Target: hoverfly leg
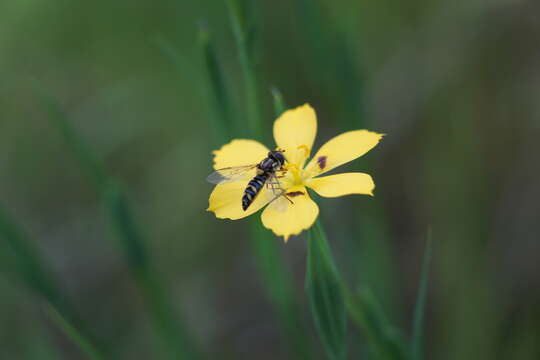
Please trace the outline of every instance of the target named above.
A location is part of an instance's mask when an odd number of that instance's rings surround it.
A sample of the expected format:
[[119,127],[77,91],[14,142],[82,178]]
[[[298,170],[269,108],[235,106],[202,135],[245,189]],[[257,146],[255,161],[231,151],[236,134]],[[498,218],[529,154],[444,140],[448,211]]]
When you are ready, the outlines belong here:
[[[272,173],[272,175],[267,183],[271,190],[272,198],[269,202],[270,202],[272,207],[277,211],[281,212],[286,211],[288,203],[285,201],[287,201],[291,204],[295,204],[286,194],[286,190],[282,187],[277,175]],[[285,198],[284,200],[280,199],[281,197]]]
[[283,195],[293,206],[294,204],[294,202],[285,194],[285,190]]

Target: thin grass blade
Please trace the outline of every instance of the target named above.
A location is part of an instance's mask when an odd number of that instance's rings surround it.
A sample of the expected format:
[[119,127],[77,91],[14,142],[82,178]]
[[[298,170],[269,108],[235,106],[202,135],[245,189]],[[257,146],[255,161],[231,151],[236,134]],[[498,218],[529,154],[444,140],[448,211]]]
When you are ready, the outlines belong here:
[[49,301],[64,309],[70,307],[55,281],[51,270],[27,236],[0,208],[0,239],[3,240],[3,245],[10,251],[11,259],[10,264],[13,265],[15,272],[24,282],[29,287]]
[[22,357],[23,359],[50,360],[55,360],[62,359],[61,351],[53,341],[50,336],[50,328],[40,325],[36,325],[30,332],[27,339],[24,340],[27,346]]
[[243,76],[247,118],[246,121],[250,137],[261,140],[263,138],[262,127],[262,116],[260,110],[258,82],[254,58],[254,51],[255,37],[253,16],[246,1],[238,0],[226,0],[232,29],[237,46],[239,59]]
[[263,278],[264,288],[277,316],[278,324],[283,329],[283,336],[294,359],[305,360],[313,359],[312,346],[309,336],[306,336],[307,332],[306,325],[299,305],[295,295],[293,285],[287,273],[288,270],[286,265],[280,256],[278,240],[265,229],[262,229],[257,218],[257,222],[252,222],[252,227],[258,268]]
[[24,284],[40,295],[49,302],[53,304],[64,312],[64,316],[75,318],[73,308],[67,298],[54,278],[52,271],[33,243],[19,226],[12,220],[0,208],[0,239],[4,241],[4,245],[11,252],[5,256],[10,256],[10,263],[14,268],[10,272],[20,277]]
[[126,260],[140,290],[147,302],[152,318],[168,349],[167,356],[172,359],[193,359],[198,358],[192,340],[188,335],[187,331],[181,324],[165,291],[160,283],[151,263],[150,255],[145,247],[143,238],[137,223],[132,214],[126,198],[118,186],[111,183],[106,190],[105,205],[114,226],[126,256]]
[[424,358],[423,353],[423,322],[425,311],[429,277],[429,272],[432,254],[432,233],[431,228],[428,230],[423,259],[421,274],[417,297],[414,313],[413,323],[412,340],[411,349],[412,347],[412,358],[415,360],[421,360]]
[[64,333],[81,351],[88,359],[93,360],[101,360],[106,359],[91,342],[88,338],[83,335],[80,331],[63,316],[61,314],[54,306],[50,304],[46,304],[45,310],[50,318]]
[[41,103],[46,109],[49,115],[48,118],[60,132],[67,145],[78,159],[81,166],[86,172],[93,182],[98,188],[102,188],[108,180],[108,178],[101,163],[88,148],[81,139],[70,124],[65,113],[54,99],[49,96],[47,92],[38,82],[33,80],[34,89]]
[[286,107],[284,99],[281,92],[278,88],[274,87],[271,90],[272,98],[273,100],[274,114],[276,118],[280,116],[286,109]]
[[306,277],[306,287],[314,322],[329,359],[334,360],[342,360],[346,358],[347,351],[346,336],[347,326],[344,296],[342,292],[342,281],[333,260],[326,236],[318,221],[309,231],[307,266]]
[[132,214],[124,194],[114,180],[107,173],[100,162],[95,159],[91,152],[80,137],[70,126],[66,116],[55,103],[51,101],[51,116],[59,127],[64,135],[67,144],[78,158],[83,168],[89,169],[96,187],[104,199],[105,209],[117,231],[118,237],[129,268],[142,294],[145,298],[148,310],[159,334],[165,345],[168,358],[173,359],[194,359],[198,357],[192,340],[173,308],[163,288],[151,262],[151,257],[146,247],[138,225]]
[[354,294],[346,292],[346,302],[347,310],[353,321],[364,333],[371,351],[376,359],[387,360],[407,360],[409,357],[406,344],[403,337],[398,330],[390,322],[384,312],[379,302],[369,289],[364,289]]
[[192,62],[190,58],[176,47],[174,43],[163,37],[159,36],[155,38],[155,43],[161,52],[169,61],[173,65],[173,69],[178,77],[186,83],[190,84],[191,89],[202,96],[204,93],[202,86],[200,86],[202,79],[198,70],[196,63]]
[[[55,308],[57,314],[76,326],[81,329],[85,328],[82,322],[76,314],[72,305],[57,283],[51,270],[33,243],[23,231],[0,209],[0,240],[3,240],[2,248],[8,249],[9,253],[5,255],[11,260],[8,264],[14,269],[6,269],[12,274],[21,279],[23,283],[46,301],[50,306]],[[92,343],[89,336],[83,337],[88,344]]]
[[295,0],[297,13],[303,15],[298,18],[302,23],[302,27],[308,49],[311,53],[313,61],[305,66],[311,66],[311,72],[318,75],[314,80],[326,89],[328,94],[339,94],[338,98],[342,101],[341,107],[345,110],[340,117],[345,127],[352,128],[366,127],[364,106],[365,90],[365,83],[359,59],[354,58],[352,50],[347,42],[343,31],[337,28],[324,11],[324,2],[317,0]]
[[203,25],[199,25],[199,45],[207,77],[208,89],[208,96],[211,100],[213,112],[213,126],[219,143],[224,143],[229,140],[232,134],[240,134],[243,129],[238,122],[233,121],[232,108],[232,103],[226,87],[224,74],[219,63],[208,29]]

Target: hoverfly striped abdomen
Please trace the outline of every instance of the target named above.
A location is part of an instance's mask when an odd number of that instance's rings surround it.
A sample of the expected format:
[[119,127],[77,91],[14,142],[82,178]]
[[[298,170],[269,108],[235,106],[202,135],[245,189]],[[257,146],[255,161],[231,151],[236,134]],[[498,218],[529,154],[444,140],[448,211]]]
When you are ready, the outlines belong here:
[[263,173],[255,176],[248,184],[244,192],[242,199],[242,207],[244,211],[249,207],[261,190],[271,174],[264,172]]

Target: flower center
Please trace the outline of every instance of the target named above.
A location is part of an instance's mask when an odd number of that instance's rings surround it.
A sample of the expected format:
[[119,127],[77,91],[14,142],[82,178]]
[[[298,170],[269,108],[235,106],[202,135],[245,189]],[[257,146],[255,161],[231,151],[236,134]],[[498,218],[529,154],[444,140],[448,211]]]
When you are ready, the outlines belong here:
[[286,167],[288,171],[292,176],[292,186],[299,185],[303,185],[302,170],[300,169],[299,168],[297,164],[290,163],[286,165]]
[[292,161],[283,166],[287,169],[286,182],[288,186],[286,187],[299,186],[303,186],[306,178],[306,174],[303,168],[304,164],[306,160],[310,155],[310,148],[306,145],[301,145],[296,148],[299,150],[296,154],[291,160]]

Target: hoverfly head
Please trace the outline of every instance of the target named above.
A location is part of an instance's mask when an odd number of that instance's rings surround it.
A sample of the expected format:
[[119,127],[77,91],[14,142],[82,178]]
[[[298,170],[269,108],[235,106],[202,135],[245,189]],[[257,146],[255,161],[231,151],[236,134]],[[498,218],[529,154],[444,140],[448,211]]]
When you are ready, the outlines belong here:
[[283,154],[283,152],[286,150],[282,150],[278,148],[274,151],[270,151],[268,154],[268,156],[278,162],[282,165],[286,164],[285,163],[285,158]]

